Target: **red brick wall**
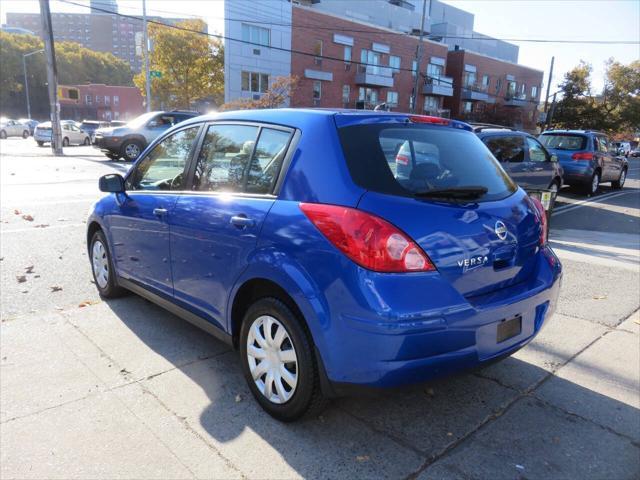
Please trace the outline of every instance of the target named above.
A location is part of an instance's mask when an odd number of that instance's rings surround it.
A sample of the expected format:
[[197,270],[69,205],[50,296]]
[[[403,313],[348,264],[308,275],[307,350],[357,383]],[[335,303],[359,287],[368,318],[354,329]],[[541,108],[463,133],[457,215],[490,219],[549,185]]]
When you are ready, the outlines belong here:
[[[460,98],[465,64],[475,65],[477,82],[480,83],[484,74],[490,75],[488,93],[492,95],[495,100],[495,105],[478,103],[478,109],[493,112],[496,118],[507,120],[512,119],[512,123],[526,130],[534,130],[537,117],[536,109],[541,95],[543,76],[543,72],[519,65],[494,59],[463,50],[449,52],[447,58],[447,75],[454,78],[454,96],[445,99],[445,107],[450,108],[452,118],[466,119],[462,112],[462,102]],[[527,103],[526,107],[505,107],[504,104],[507,93],[507,75],[513,75],[519,91],[520,85],[524,82],[526,86]],[[536,100],[531,98],[531,86],[538,86],[538,92]],[[498,79],[501,79],[500,90],[497,89]]]
[[[410,70],[414,59],[418,40],[412,37],[341,19],[294,5],[292,11],[292,50],[313,53],[316,40],[323,40],[323,57],[343,58],[344,45],[332,42],[334,33],[351,37],[355,40],[352,49],[352,61],[359,62],[362,49],[371,50],[373,42],[390,45],[390,54],[381,54],[381,66],[388,66],[389,55],[401,56],[401,71],[394,74],[394,84],[393,88],[377,87],[379,103],[386,101],[387,90],[398,92],[398,107],[392,109],[398,111],[409,111],[409,104],[414,78]],[[323,59],[321,65],[316,65],[314,57],[292,53],[292,75],[299,77],[299,85],[292,95],[291,106],[298,107],[306,107],[313,106],[313,79],[304,78],[305,69],[319,70],[333,73],[333,81],[322,81],[322,96],[318,107],[343,108],[342,95],[343,85],[350,85],[350,107],[353,108],[358,97],[358,86],[355,82],[357,65],[352,63],[350,70],[345,70],[344,62]],[[447,59],[447,46],[424,41],[420,71],[425,72],[431,55]],[[425,96],[419,93],[418,97],[418,111],[422,111]],[[332,27],[336,29],[299,28],[303,26],[311,26]],[[364,32],[345,32],[344,29],[357,30]],[[422,86],[419,82],[419,92]]]

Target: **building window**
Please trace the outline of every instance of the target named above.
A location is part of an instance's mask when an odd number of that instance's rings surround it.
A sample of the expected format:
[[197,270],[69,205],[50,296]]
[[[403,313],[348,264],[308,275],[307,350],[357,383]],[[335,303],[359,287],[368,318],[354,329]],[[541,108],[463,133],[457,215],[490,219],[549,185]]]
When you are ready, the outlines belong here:
[[427,77],[431,79],[436,79],[440,78],[443,74],[443,66],[441,65],[432,64],[428,64],[427,69]]
[[245,41],[265,46],[270,46],[270,30],[267,28],[246,24],[242,23],[242,40]]
[[387,91],[387,97],[386,102],[388,106],[395,107],[398,105],[398,92],[392,91]]
[[352,58],[352,47],[350,46],[345,46],[344,49],[344,60],[346,63],[350,63]]
[[517,89],[517,85],[515,81],[508,81],[507,86],[507,97],[511,98],[514,97]]
[[392,56],[389,56],[389,66],[393,71],[394,72],[399,72],[401,67],[401,58],[402,57],[390,55]]
[[501,89],[502,83],[502,79],[500,78],[499,77],[496,81],[496,93],[499,93]]
[[473,109],[473,102],[468,101],[464,101],[466,102],[463,102],[463,112],[466,113],[471,113]]
[[106,96],[105,94],[104,101],[105,105],[110,105],[110,96]]
[[323,44],[322,40],[316,40],[314,46],[313,53],[316,55],[315,62],[316,65],[321,65],[322,62]]
[[475,87],[476,81],[476,73],[474,72],[465,72],[463,78],[463,83],[466,88],[471,88]]
[[317,80],[313,82],[313,99],[316,100],[320,100],[321,96],[322,82]]
[[417,74],[417,62],[418,61],[414,60],[412,62],[412,75],[415,77]]
[[378,75],[382,73],[380,67],[380,54],[376,52],[364,49],[361,49],[361,63],[366,65],[361,66],[368,74]]
[[531,89],[531,97],[532,99],[536,99],[538,95],[538,87],[536,86],[532,86]]
[[348,85],[344,85],[342,89],[342,99],[343,103],[348,103],[350,100],[350,86]]
[[268,90],[269,82],[269,75],[255,72],[241,71],[241,87],[242,91],[254,93],[264,93]]
[[359,101],[363,101],[368,103],[375,104],[378,102],[378,91],[375,89],[360,87],[359,90]]
[[482,76],[482,86],[483,90],[487,91],[489,84],[489,75],[486,74]]
[[92,101],[93,98],[92,95],[87,95],[89,94],[85,95],[85,104],[90,105],[92,105],[93,102]]
[[96,94],[95,99],[96,104],[99,104],[100,102],[100,97],[101,96],[97,95]]
[[439,98],[434,96],[425,96],[424,107],[424,111],[427,113],[437,113],[439,109]]
[[412,95],[410,95],[409,100],[409,109],[412,110],[413,110],[414,106],[414,96]]
[[119,96],[115,95],[113,97],[113,101],[114,105],[119,105]]

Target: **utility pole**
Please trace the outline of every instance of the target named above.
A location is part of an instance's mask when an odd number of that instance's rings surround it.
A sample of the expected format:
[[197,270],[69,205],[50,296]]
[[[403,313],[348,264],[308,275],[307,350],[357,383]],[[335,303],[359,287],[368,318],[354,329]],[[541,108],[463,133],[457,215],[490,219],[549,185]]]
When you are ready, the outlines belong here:
[[544,109],[545,115],[547,114],[548,108],[548,103],[550,91],[550,87],[552,79],[554,65],[554,61],[555,57],[553,56],[552,56],[549,75],[546,94],[545,98]]
[[[415,113],[416,109],[418,93],[420,73],[420,65],[422,53],[422,46],[424,31],[424,25],[425,21],[426,9],[427,0],[423,0],[423,6],[421,20],[420,30],[419,41],[416,52],[416,69],[413,90],[412,95],[413,101],[411,107],[411,113]],[[431,0],[429,0],[429,17],[430,19],[431,7]]]
[[43,48],[35,51],[24,54],[22,59],[23,65],[24,83],[25,87],[25,92],[27,111],[27,118],[31,119],[30,99],[27,73],[26,64],[26,57],[39,53],[44,52]]
[[149,47],[147,27],[146,4],[146,0],[142,0],[143,10],[143,48],[145,59],[146,97],[146,108],[147,112],[151,112],[151,97],[150,74],[150,68]]
[[556,96],[558,92],[557,92],[553,94],[553,99],[551,107],[549,113],[546,117],[545,126],[545,130],[547,130],[551,124],[552,119],[555,112],[556,104]]
[[50,108],[50,115],[52,127],[52,134],[51,145],[53,153],[58,156],[63,154],[61,130],[59,119],[59,106],[57,98],[57,72],[55,56],[55,50],[51,17],[48,0],[39,0],[41,17],[45,48],[45,53],[47,64],[47,73],[48,89]]

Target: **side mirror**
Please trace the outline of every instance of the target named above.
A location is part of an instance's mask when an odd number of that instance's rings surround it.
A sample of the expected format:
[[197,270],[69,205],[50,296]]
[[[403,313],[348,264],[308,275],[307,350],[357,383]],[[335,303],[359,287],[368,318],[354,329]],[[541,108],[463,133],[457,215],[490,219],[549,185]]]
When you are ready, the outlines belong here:
[[103,192],[114,193],[121,193],[125,191],[124,184],[124,178],[119,174],[109,174],[102,176],[99,180],[99,190]]
[[558,162],[558,158],[556,154],[552,154],[550,158],[550,161],[553,162]]

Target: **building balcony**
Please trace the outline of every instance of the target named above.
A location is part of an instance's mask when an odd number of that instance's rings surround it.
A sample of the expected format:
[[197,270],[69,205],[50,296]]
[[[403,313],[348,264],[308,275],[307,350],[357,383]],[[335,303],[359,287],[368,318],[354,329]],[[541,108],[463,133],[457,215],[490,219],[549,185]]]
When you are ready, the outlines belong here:
[[487,89],[485,86],[476,84],[468,84],[461,89],[461,100],[466,101],[479,101],[487,103],[494,103],[495,99],[487,93]]
[[526,98],[526,94],[522,94],[508,94],[505,100],[504,105],[508,107],[526,107],[529,103]]
[[385,87],[390,88],[394,86],[394,81],[391,69],[387,67],[369,66],[361,66],[360,64],[355,77],[355,83],[358,85],[373,87]]
[[442,96],[446,96],[448,97],[453,96],[453,79],[454,78],[450,77],[441,76],[436,78],[427,78],[425,83],[422,89],[422,93],[426,95]]

